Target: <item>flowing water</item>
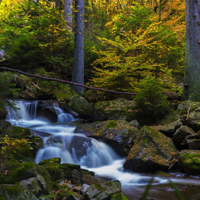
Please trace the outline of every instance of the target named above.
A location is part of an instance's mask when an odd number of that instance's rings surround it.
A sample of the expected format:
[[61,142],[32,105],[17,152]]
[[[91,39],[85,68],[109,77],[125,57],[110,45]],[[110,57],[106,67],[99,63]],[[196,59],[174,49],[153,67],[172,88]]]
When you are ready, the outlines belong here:
[[125,159],[118,156],[113,149],[104,143],[100,142],[93,138],[89,138],[82,134],[74,133],[76,127],[70,124],[76,119],[70,114],[65,112],[56,105],[52,105],[58,117],[57,123],[51,123],[48,119],[37,117],[37,111],[38,101],[24,101],[20,100],[15,102],[17,107],[20,108],[16,111],[8,108],[8,112],[7,121],[14,125],[30,129],[32,134],[41,137],[43,140],[43,148],[38,151],[35,160],[36,164],[45,159],[56,157],[60,157],[62,163],[78,164],[83,168],[95,172],[95,175],[111,179],[117,179],[122,183],[123,192],[128,198],[130,200],[138,200],[143,193],[148,183],[153,176],[154,178],[148,197],[154,200],[176,200],[177,198],[175,194],[174,188],[169,186],[169,180],[176,184],[176,185],[186,200],[200,200],[200,177],[188,177],[186,178],[184,174],[167,174],[167,176],[146,174],[133,173],[124,171],[123,166]]

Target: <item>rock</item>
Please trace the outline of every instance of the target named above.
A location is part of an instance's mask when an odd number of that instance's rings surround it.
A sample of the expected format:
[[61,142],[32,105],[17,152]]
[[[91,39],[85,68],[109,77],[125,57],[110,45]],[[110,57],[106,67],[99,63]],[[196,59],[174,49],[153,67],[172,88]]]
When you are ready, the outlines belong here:
[[90,172],[83,170],[81,172],[82,177],[81,178],[82,183],[86,184],[91,185],[98,183],[99,183],[98,179],[94,178],[91,174]]
[[186,126],[182,126],[178,129],[177,130],[173,136],[173,138],[172,139],[176,146],[181,149],[184,147],[184,142],[188,136],[192,136],[196,133],[189,127]]
[[110,200],[127,200],[129,199],[122,194],[123,193],[120,193],[112,195]]
[[88,187],[89,187],[91,186],[87,184],[83,184],[81,187],[81,188],[82,195],[85,195],[85,193]]
[[170,166],[170,161],[175,153],[176,153],[176,148],[170,138],[169,138],[163,134],[147,126],[144,126],[141,130],[141,135],[137,137],[137,138],[124,164],[124,168],[135,172],[154,172],[160,170],[166,171]]
[[157,130],[162,133],[169,137],[172,137],[176,130],[182,126],[183,124],[181,120],[180,119],[178,120],[173,122],[169,124],[161,125],[157,126],[156,129]]
[[[0,195],[1,195],[7,200],[30,200],[28,199],[33,200],[38,200],[38,199],[31,191],[27,189],[23,189],[19,184],[9,185],[11,184],[1,184],[0,187]],[[4,199],[0,197],[2,200]]]
[[61,162],[61,158],[57,157],[59,158],[56,158],[46,159],[38,163],[38,165],[43,165],[47,164],[52,163],[60,164]]
[[50,120],[52,122],[57,122],[57,118],[58,118],[56,113],[54,109],[52,108],[54,107],[47,107],[43,108],[37,111],[37,115],[35,116],[40,117]]
[[186,142],[189,149],[198,150],[200,150],[200,139],[186,139]]
[[186,173],[196,175],[200,175],[200,150],[184,150],[180,151],[178,159],[178,164]]
[[139,130],[140,129],[140,125],[138,121],[136,120],[131,120],[133,121],[129,122],[130,125],[138,129]]
[[21,187],[30,191],[37,196],[42,190],[37,180],[37,178],[33,177],[34,178],[30,178],[25,180],[20,181],[19,184]]
[[53,189],[51,176],[49,174],[47,170],[42,166],[40,166],[30,162],[24,162],[22,163],[16,163],[10,166],[9,170],[9,174],[2,179],[1,178],[0,183],[4,183],[11,184],[24,180],[35,177],[41,187],[43,193],[50,193],[52,190]]
[[85,98],[78,95],[74,95],[71,99],[69,103],[69,105],[73,111],[77,112],[80,116],[80,117],[88,119],[86,118],[92,118],[93,114],[93,104],[88,102]]
[[129,124],[127,121],[123,120],[107,120],[109,121],[99,122],[93,122],[93,123],[82,126],[82,129],[84,133],[88,132],[87,133],[88,136],[97,137],[99,138],[109,145],[121,156],[126,156],[129,152],[135,140],[140,133],[139,130]]
[[81,174],[78,170],[74,169],[73,171],[72,169],[72,175],[71,180],[72,184],[81,184]]
[[133,100],[126,100],[121,98],[111,101],[101,101],[97,102],[94,106],[94,119],[95,121],[114,120],[125,120],[130,121],[135,119],[136,113],[135,108],[134,110],[135,104]]
[[87,188],[87,189],[84,196],[84,200],[103,200],[110,199],[112,195],[116,194],[121,192],[121,183],[117,180],[113,181],[111,181],[104,183],[98,183],[91,186]]

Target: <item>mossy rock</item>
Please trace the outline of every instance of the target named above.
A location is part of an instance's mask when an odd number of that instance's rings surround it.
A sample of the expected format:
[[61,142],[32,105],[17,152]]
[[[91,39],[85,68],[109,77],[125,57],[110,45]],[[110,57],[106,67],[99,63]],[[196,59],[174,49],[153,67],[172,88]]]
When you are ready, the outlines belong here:
[[69,105],[71,108],[73,110],[79,114],[81,116],[79,117],[86,118],[91,118],[93,115],[93,104],[89,103],[85,98],[78,95],[74,95],[70,100]]
[[23,163],[16,163],[10,166],[8,170],[10,170],[9,171],[8,175],[1,180],[0,179],[1,183],[13,184],[20,181],[34,177],[37,178],[38,181],[42,187],[43,192],[45,193],[49,193],[52,191],[52,187],[53,185],[51,177],[46,169],[42,166],[40,166],[30,162],[25,162]]
[[111,181],[104,183],[98,183],[91,186],[87,188],[87,189],[84,196],[84,200],[97,200],[110,199],[112,195],[116,194],[121,192],[121,183],[117,180],[113,181]]
[[23,189],[23,188],[19,186],[19,184],[10,185],[6,184],[7,185],[3,184],[0,184],[0,194],[7,200],[26,200],[24,199],[38,200],[38,199],[33,193],[26,189]]
[[71,200],[76,200],[77,198],[76,199],[76,194],[68,189],[67,187],[63,187],[57,192],[56,199],[59,200],[64,200],[62,199]]
[[128,200],[128,198],[121,193],[117,194],[112,195],[110,200]]
[[125,120],[130,121],[135,119],[136,115],[135,106],[135,102],[131,100],[128,100],[120,98],[112,101],[101,101],[97,102],[94,106],[94,119],[95,121],[114,120]]
[[60,164],[61,162],[61,158],[58,157],[54,158],[46,159],[38,163],[38,165],[43,165],[47,164],[52,163]]
[[140,134],[139,130],[132,126],[125,120],[106,120],[108,121],[98,122],[94,122],[90,124],[83,125],[82,127],[83,133],[87,132],[87,136],[97,137],[104,141],[105,142],[109,145],[121,156],[126,156],[129,152],[135,140]]
[[200,175],[200,150],[184,150],[180,151],[178,159],[178,164],[186,173],[196,175]]
[[30,130],[25,128],[20,127],[11,125],[9,122],[4,121],[0,120],[0,134],[2,137],[6,135],[8,135],[10,137],[16,138],[18,139],[25,138],[29,136],[31,136]]
[[124,168],[128,170],[131,170],[135,172],[153,172],[157,171],[162,170],[166,171],[170,166],[170,161],[176,153],[177,152],[176,148],[171,139],[166,136],[163,134],[147,126],[144,126],[141,130],[141,135],[137,137],[137,138],[124,164]]

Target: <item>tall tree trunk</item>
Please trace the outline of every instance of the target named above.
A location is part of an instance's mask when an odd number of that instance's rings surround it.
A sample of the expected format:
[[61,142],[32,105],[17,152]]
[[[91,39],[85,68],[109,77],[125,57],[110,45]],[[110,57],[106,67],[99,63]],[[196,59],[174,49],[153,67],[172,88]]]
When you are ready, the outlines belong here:
[[[84,84],[84,0],[75,0],[75,32],[74,57],[74,64],[72,78],[72,82],[83,84]],[[74,88],[76,90],[78,94],[81,94],[83,92],[84,88],[79,86],[73,86],[73,90]]]
[[200,100],[200,1],[198,0],[186,0],[185,3],[185,7],[186,32],[185,49],[186,47],[185,54],[185,69],[184,88],[184,94],[183,96],[184,100]]
[[67,29],[71,31],[72,31],[72,0],[64,0],[64,18],[67,23],[67,27],[68,27]]

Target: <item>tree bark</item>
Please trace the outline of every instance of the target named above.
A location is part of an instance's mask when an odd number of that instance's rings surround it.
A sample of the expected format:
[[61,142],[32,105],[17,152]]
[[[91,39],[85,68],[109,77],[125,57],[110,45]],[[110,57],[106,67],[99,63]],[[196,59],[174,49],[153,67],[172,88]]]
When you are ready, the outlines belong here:
[[[75,0],[75,31],[74,56],[74,64],[72,78],[72,82],[83,84],[84,84],[84,0]],[[75,89],[78,94],[81,94],[84,90],[84,88],[82,87],[74,86],[73,89]]]
[[196,0],[186,0],[185,3],[185,16],[186,26],[185,55],[185,69],[184,86],[184,90],[183,99],[186,100],[190,99],[191,100],[200,100],[200,1]]
[[67,23],[67,29],[71,31],[72,31],[72,0],[64,0],[64,18]]

